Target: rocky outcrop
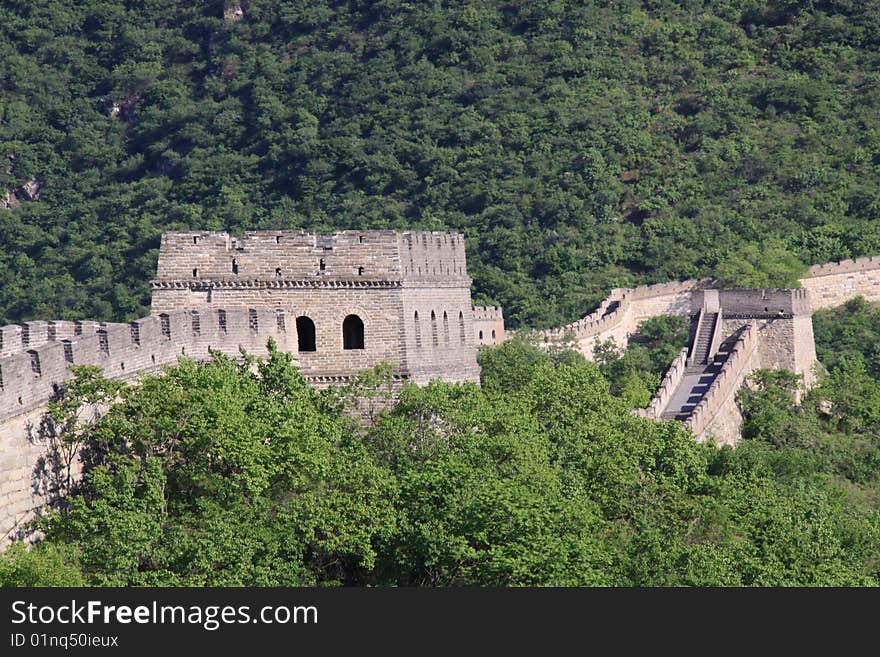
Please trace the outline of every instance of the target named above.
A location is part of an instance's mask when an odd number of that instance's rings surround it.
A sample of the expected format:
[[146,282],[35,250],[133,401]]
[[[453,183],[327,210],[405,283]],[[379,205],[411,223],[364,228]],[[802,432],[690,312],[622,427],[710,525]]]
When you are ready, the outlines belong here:
[[16,193],[22,200],[31,201],[39,200],[42,184],[38,179],[34,178],[25,183],[18,189]]
[[12,190],[7,190],[2,198],[0,198],[0,208],[5,209],[14,209],[20,205],[20,201]]
[[241,5],[237,4],[232,6],[227,7],[224,11],[224,18],[227,22],[232,23],[236,23],[244,18],[244,11]]

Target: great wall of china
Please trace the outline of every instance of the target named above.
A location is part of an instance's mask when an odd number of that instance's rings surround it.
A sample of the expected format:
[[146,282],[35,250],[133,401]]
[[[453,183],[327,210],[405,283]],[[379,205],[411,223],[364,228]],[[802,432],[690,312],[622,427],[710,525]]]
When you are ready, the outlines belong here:
[[659,420],[680,419],[698,439],[733,444],[738,439],[741,418],[733,397],[749,374],[756,369],[787,369],[803,376],[807,387],[814,381],[815,348],[812,331],[812,313],[820,309],[838,306],[857,296],[880,302],[880,257],[874,256],[812,266],[800,281],[802,287],[791,290],[713,290],[711,279],[683,281],[631,288],[615,288],[593,313],[569,325],[539,332],[539,338],[545,345],[560,342],[567,336],[573,339],[579,351],[591,360],[596,345],[612,338],[619,347],[626,347],[629,337],[645,319],[665,314],[694,317],[691,343],[672,363],[649,407],[635,411],[640,415]]
[[[50,443],[41,430],[46,403],[61,391],[71,365],[98,365],[111,377],[129,381],[175,362],[182,356],[207,360],[212,350],[238,357],[242,348],[258,356],[265,355],[269,337],[291,354],[309,382],[319,387],[345,382],[351,374],[381,362],[391,362],[396,381],[479,381],[476,348],[506,340],[502,309],[472,306],[462,235],[444,233],[397,233],[390,231],[347,231],[328,236],[295,231],[256,231],[237,240],[224,233],[200,232],[171,233],[163,236],[150,316],[130,323],[35,321],[0,329],[0,545],[19,536],[24,522],[58,495]],[[545,345],[573,336],[581,353],[592,360],[594,345],[612,338],[622,348],[644,320],[664,314],[694,317],[693,342],[676,357],[650,406],[635,412],[651,419],[679,419],[701,440],[735,443],[740,420],[733,396],[750,372],[762,367],[791,369],[811,381],[815,359],[811,315],[816,309],[836,306],[858,295],[880,302],[880,258],[863,258],[811,267],[798,290],[713,290],[710,280],[677,282],[614,290],[593,313],[570,325],[538,333]]]

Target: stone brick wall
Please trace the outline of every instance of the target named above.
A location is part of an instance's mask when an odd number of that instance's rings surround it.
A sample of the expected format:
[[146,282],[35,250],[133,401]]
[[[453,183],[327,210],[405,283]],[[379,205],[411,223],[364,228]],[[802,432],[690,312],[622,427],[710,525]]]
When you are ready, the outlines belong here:
[[[26,537],[22,527],[32,519],[35,511],[56,499],[61,485],[60,476],[53,458],[51,441],[40,431],[43,408],[16,416],[0,425],[0,548],[4,547],[9,541]],[[74,463],[72,475],[78,475],[80,471],[79,463]]]
[[[35,428],[48,400],[60,391],[72,365],[99,365],[110,378],[129,379],[176,362],[181,355],[205,360],[214,349],[237,357],[241,346],[258,357],[266,354],[266,338],[273,337],[281,350],[294,353],[306,379],[317,388],[346,383],[353,374],[385,361],[392,365],[395,391],[406,381],[424,383],[436,378],[452,381],[480,381],[475,349],[480,344],[505,339],[502,309],[472,307],[463,235],[437,232],[344,231],[325,236],[299,231],[252,231],[237,239],[221,232],[193,231],[163,234],[153,292],[151,316],[129,324],[37,321],[0,328],[0,500],[4,501],[0,530],[8,538],[24,517],[53,498],[51,492],[37,495],[34,482],[48,449],[35,436]],[[363,328],[346,344],[343,326],[353,315]],[[477,340],[481,330],[495,339]],[[301,336],[297,319],[304,321]]]
[[161,240],[156,279],[160,281],[189,281],[196,282],[219,281],[290,280],[399,280],[402,275],[398,233],[391,231],[345,231],[326,236],[299,231],[250,231],[240,240],[219,232],[185,232],[165,233]]
[[498,344],[506,340],[506,336],[502,309],[496,306],[486,307],[479,306],[472,309],[473,317],[473,333],[475,342],[478,346]]
[[52,500],[57,490],[51,471],[51,442],[40,432],[40,422],[47,403],[70,377],[70,365],[98,365],[111,378],[130,380],[145,372],[159,371],[162,366],[176,363],[181,356],[204,360],[212,349],[237,358],[242,347],[254,355],[265,356],[268,337],[274,339],[280,350],[295,351],[296,334],[286,309],[266,309],[228,308],[178,312],[147,317],[128,324],[109,324],[84,327],[81,334],[59,331],[54,340],[0,358],[0,505],[0,543],[15,537],[19,527],[38,508]]
[[[144,318],[129,324],[107,324],[96,332],[48,342],[29,350],[16,353],[0,358],[0,423],[44,406],[70,376],[70,365],[96,365],[101,367],[107,376],[120,379],[130,379],[145,371],[159,370],[162,365],[175,363],[181,355],[203,360],[209,358],[209,348],[237,357],[240,346],[257,355],[265,355],[267,338],[272,337],[282,350],[294,351],[296,334],[286,330],[289,311],[285,311],[285,329],[280,328],[276,311],[272,309],[229,308],[206,311],[183,311]],[[225,330],[220,325],[220,313],[225,313]]]
[[651,401],[648,407],[635,410],[635,414],[644,417],[659,419],[666,409],[673,394],[681,383],[687,368],[689,348],[685,347],[678,354],[669,367],[660,386]]
[[804,376],[805,385],[810,386],[815,380],[816,356],[812,325],[810,293],[803,289],[787,290],[720,290],[721,306],[723,310],[722,335],[731,335],[743,326],[755,320],[760,339],[759,344],[761,367],[769,369],[785,369]]
[[813,310],[837,306],[856,296],[862,296],[871,301],[880,301],[880,256],[875,256],[812,266],[807,276],[801,279],[802,288],[809,289]]
[[[224,233],[174,233],[163,235],[157,277],[153,282],[152,313],[198,307],[291,307],[293,317],[307,316],[316,324],[316,351],[299,353],[304,374],[314,377],[341,377],[386,361],[393,364],[396,375],[422,381],[435,377],[451,381],[478,380],[475,346],[474,312],[471,305],[463,235],[437,232],[345,231],[326,236],[294,231],[254,231],[237,240]],[[364,349],[343,350],[342,322],[349,315],[357,315],[364,323]],[[503,316],[498,312],[492,330],[503,336]]]
[[748,374],[761,366],[759,349],[759,332],[756,320],[751,320],[741,331],[725,363],[703,398],[685,422],[685,426],[691,430],[700,442],[711,438],[720,444],[734,444],[739,435],[739,424],[733,428],[727,415],[720,413],[724,408],[730,411],[736,409],[735,396]]
[[0,327],[0,358],[40,346],[49,342],[75,338],[84,335],[91,335],[104,328],[115,326],[115,324],[86,321],[57,321],[37,321],[25,322],[19,325],[11,325]]
[[450,381],[479,381],[479,368],[476,361],[476,342],[474,338],[474,321],[469,288],[423,286],[412,283],[403,288],[403,321],[407,371],[416,383],[425,383],[431,379],[439,378]]
[[801,289],[780,289],[746,290],[733,289],[719,291],[719,297],[720,305],[726,316],[768,317],[779,316],[791,316],[795,314],[810,315],[811,311],[808,291]]
[[579,350],[588,360],[593,360],[595,346],[610,339],[619,347],[625,349],[630,335],[636,331],[641,323],[647,319],[665,314],[688,316],[695,314],[702,304],[702,289],[709,285],[710,281],[706,279],[659,284],[634,288],[618,288],[613,290],[594,312],[577,321],[559,328],[547,329],[539,332],[539,337],[545,345],[560,341],[567,334],[573,335],[577,341]]

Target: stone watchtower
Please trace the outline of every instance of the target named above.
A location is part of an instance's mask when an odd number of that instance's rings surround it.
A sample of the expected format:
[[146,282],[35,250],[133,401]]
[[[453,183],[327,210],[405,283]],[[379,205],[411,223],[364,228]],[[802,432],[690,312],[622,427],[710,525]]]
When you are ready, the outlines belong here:
[[209,309],[248,308],[255,312],[275,308],[290,337],[287,344],[296,345],[296,357],[306,378],[317,385],[341,382],[354,373],[382,362],[391,362],[396,377],[422,384],[435,377],[449,381],[479,381],[476,349],[487,309],[473,309],[462,234],[431,232],[345,231],[326,236],[300,231],[252,231],[239,240],[221,232],[180,232],[163,234],[156,278],[152,283],[152,311],[153,315],[193,309],[206,313]]

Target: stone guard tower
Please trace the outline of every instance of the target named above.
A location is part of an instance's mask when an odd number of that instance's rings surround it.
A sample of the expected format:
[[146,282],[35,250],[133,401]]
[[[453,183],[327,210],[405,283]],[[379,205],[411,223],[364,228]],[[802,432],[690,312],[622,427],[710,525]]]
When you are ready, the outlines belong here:
[[450,381],[479,381],[476,352],[485,309],[472,307],[462,234],[433,232],[345,231],[326,236],[300,231],[251,231],[240,240],[221,232],[175,232],[162,235],[156,280],[152,281],[152,315],[195,309],[209,313],[211,308],[289,309],[284,319],[286,332],[295,332],[296,355],[304,375],[315,385],[340,383],[353,373],[384,361],[392,363],[395,377],[422,384],[435,377]]

